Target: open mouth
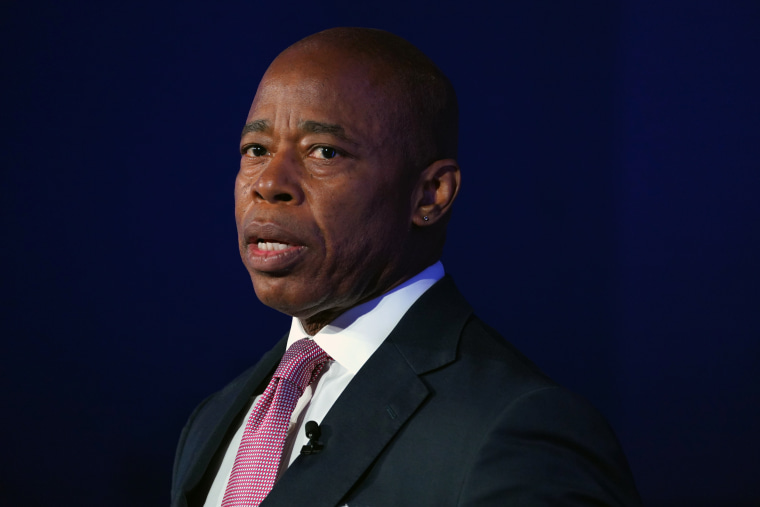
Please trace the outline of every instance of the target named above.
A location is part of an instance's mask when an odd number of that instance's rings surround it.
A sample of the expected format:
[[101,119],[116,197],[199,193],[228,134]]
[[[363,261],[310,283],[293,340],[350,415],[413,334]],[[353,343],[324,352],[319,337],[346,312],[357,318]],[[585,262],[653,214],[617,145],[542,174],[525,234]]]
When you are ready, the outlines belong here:
[[287,272],[295,267],[301,261],[308,250],[298,235],[274,223],[262,223],[252,222],[245,230],[245,252],[244,257],[249,268],[261,273],[275,274]]
[[306,247],[295,244],[269,238],[258,238],[248,243],[246,257],[249,267],[261,273],[275,274],[288,272],[296,266],[306,251]]
[[289,244],[271,240],[258,239],[256,243],[258,249],[264,251],[279,251],[287,249],[291,246]]

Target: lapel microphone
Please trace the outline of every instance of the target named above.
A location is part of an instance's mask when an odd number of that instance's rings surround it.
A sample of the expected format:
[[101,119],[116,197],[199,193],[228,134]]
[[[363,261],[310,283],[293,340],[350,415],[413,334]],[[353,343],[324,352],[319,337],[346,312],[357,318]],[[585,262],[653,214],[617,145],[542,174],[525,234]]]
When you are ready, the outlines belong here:
[[305,425],[305,431],[306,435],[309,439],[308,443],[302,447],[300,454],[305,455],[317,454],[325,447],[318,440],[321,435],[321,431],[317,422],[313,421],[308,421]]

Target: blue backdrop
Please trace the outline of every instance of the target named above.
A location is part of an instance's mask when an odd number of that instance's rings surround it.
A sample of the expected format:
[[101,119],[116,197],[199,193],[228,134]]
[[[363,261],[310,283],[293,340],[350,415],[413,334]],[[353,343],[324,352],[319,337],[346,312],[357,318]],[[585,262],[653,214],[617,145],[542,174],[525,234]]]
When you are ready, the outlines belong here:
[[443,263],[480,315],[559,381],[590,398],[616,427],[648,506],[760,504],[760,198],[760,3],[691,1],[551,2],[399,2],[291,2],[156,2],[5,2],[0,9],[2,73],[2,312],[3,444],[0,504],[32,507],[46,505],[108,506],[167,505],[174,443],[193,405],[252,363],[287,330],[288,318],[259,305],[237,254],[231,189],[238,166],[237,141],[260,75],[281,49],[306,35],[335,25],[371,26],[391,30],[421,47],[451,78],[460,94],[462,186]]

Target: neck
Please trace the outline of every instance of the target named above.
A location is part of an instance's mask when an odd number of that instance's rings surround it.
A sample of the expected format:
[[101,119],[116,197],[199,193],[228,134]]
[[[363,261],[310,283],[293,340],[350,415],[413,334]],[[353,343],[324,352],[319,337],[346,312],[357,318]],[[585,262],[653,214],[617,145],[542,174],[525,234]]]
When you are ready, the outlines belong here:
[[419,266],[413,270],[407,271],[406,275],[397,278],[394,283],[383,285],[383,289],[377,288],[356,301],[352,304],[346,306],[329,308],[318,312],[310,316],[299,319],[304,330],[311,336],[313,336],[344,313],[360,305],[386,294],[421,273],[427,268],[438,262],[437,257]]

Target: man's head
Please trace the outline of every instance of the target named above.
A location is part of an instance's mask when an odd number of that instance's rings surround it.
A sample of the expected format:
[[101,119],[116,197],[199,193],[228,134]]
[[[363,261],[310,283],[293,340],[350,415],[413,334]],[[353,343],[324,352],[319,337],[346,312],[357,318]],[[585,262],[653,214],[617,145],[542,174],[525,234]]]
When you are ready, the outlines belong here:
[[316,34],[293,45],[278,56],[262,78],[241,137],[241,164],[235,187],[236,217],[241,254],[261,302],[301,319],[308,331],[315,332],[346,310],[390,290],[437,260],[443,245],[448,214],[459,187],[459,170],[456,162],[457,108],[453,87],[433,63],[411,44],[385,31],[341,27]]

